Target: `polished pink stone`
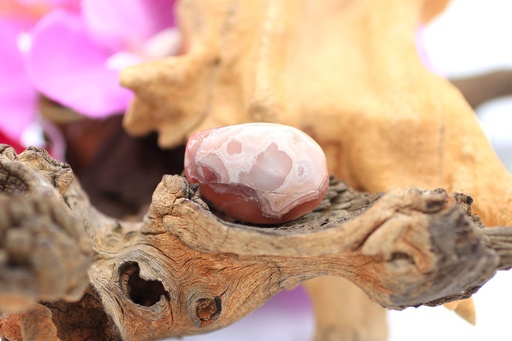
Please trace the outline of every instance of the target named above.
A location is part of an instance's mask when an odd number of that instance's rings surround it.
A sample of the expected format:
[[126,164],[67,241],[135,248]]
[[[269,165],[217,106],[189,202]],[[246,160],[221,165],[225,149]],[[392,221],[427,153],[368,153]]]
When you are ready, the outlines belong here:
[[203,196],[219,210],[240,221],[259,224],[278,224],[295,219],[313,210],[320,202],[327,191],[329,183],[329,176],[325,156],[320,146],[309,136],[295,128],[278,124],[262,123],[248,123],[207,130],[193,134],[188,141],[185,154],[185,174],[190,183],[199,183]]

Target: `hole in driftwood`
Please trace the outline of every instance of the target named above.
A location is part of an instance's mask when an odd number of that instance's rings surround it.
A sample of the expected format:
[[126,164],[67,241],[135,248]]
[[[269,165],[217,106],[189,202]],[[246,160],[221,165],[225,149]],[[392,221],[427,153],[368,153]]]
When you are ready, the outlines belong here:
[[140,270],[139,265],[135,262],[124,263],[120,268],[120,282],[122,291],[135,303],[147,307],[151,306],[157,303],[163,295],[169,299],[169,295],[160,281],[154,280],[147,280],[143,279],[139,276]]
[[196,314],[198,318],[201,322],[200,322],[202,327],[218,319],[220,315],[221,311],[221,301],[220,297],[216,297],[212,298],[207,298],[199,299],[196,303]]

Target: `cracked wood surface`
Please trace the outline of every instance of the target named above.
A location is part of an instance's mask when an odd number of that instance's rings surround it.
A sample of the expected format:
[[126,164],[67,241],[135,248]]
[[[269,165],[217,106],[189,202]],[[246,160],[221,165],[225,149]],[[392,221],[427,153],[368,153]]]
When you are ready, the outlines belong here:
[[[66,231],[69,222],[60,216],[73,216],[81,238],[62,243],[58,233],[48,240],[53,250],[72,249],[80,254],[93,248],[92,265],[77,269],[76,258],[60,252],[52,261],[63,266],[51,269],[33,260],[13,267],[10,257],[17,257],[15,248],[7,248],[5,236],[19,228],[14,220],[0,220],[3,233],[0,243],[6,270],[16,270],[33,279],[35,289],[69,278],[68,268],[82,280],[79,291],[75,280],[71,296],[67,290],[52,298],[23,291],[25,283],[15,276],[0,278],[0,293],[6,303],[10,297],[20,297],[20,292],[31,301],[24,305],[18,301],[17,308],[2,316],[0,333],[11,340],[29,335],[54,335],[54,328],[60,340],[77,340],[100,335],[109,340],[145,340],[204,333],[224,327],[247,315],[279,291],[292,288],[305,280],[324,275],[344,277],[358,286],[373,300],[387,308],[402,309],[409,306],[434,305],[468,297],[492,277],[497,270],[511,267],[511,229],[505,227],[493,230],[483,229],[479,218],[470,211],[470,197],[460,194],[451,197],[443,190],[428,191],[416,189],[396,190],[380,196],[357,192],[333,178],[329,192],[317,210],[293,222],[271,227],[249,226],[226,220],[202,201],[197,186],[189,185],[184,177],[165,175],[155,191],[150,209],[142,222],[126,222],[110,218],[95,210],[64,164],[55,163],[43,150],[31,148],[19,155],[5,145],[0,156],[2,198],[8,196],[10,200],[48,202],[57,227]],[[23,218],[32,219],[40,215],[38,211],[26,211]],[[12,214],[13,206],[2,206],[3,218]],[[39,234],[25,235],[29,242],[38,242]],[[52,277],[37,276],[44,271],[52,271]],[[67,176],[64,182],[56,180],[63,171]],[[40,197],[41,188],[51,195]],[[46,328],[51,313],[53,324]],[[4,289],[18,287],[17,293]]]

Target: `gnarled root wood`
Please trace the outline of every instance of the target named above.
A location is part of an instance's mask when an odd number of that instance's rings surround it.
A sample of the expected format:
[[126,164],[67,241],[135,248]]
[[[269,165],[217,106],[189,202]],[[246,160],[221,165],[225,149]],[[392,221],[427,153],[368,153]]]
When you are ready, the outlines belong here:
[[388,328],[386,316],[385,317],[386,310],[379,305],[370,300],[364,292],[350,282],[340,277],[325,276],[312,279],[305,282],[304,286],[311,295],[316,325],[314,339],[316,341],[340,341],[338,340],[384,341],[388,339]]
[[[189,185],[184,177],[165,175],[155,191],[150,209],[142,222],[130,223],[109,218],[92,208],[76,180],[62,185],[58,176],[67,166],[53,162],[43,150],[31,149],[17,156],[11,148],[2,147],[0,158],[4,187],[12,199],[41,202],[49,199],[53,210],[40,216],[35,210],[23,214],[24,219],[50,216],[61,228],[68,227],[62,216],[72,216],[80,222],[75,225],[85,243],[61,243],[60,234],[53,234],[48,245],[58,253],[53,262],[66,265],[81,283],[52,276],[54,283],[73,283],[73,296],[67,290],[60,296],[27,295],[22,282],[18,293],[4,289],[13,278],[2,277],[0,283],[4,300],[20,296],[19,292],[45,306],[30,305],[26,311],[36,323],[23,323],[19,313],[2,316],[0,333],[15,332],[17,324],[22,335],[30,335],[47,324],[50,311],[59,339],[76,340],[86,336],[99,336],[111,340],[146,340],[208,332],[231,324],[255,309],[279,291],[292,288],[305,280],[324,275],[341,276],[356,284],[373,300],[388,309],[401,309],[411,306],[434,305],[469,297],[499,270],[512,266],[512,232],[510,228],[483,230],[478,217],[470,213],[470,197],[459,194],[450,197],[444,190],[427,191],[416,189],[396,190],[381,196],[356,192],[333,179],[327,196],[317,210],[293,222],[271,227],[248,226],[225,220],[202,201],[197,186]],[[89,268],[74,265],[77,255],[87,254],[91,244],[95,256]],[[49,271],[44,263],[31,262],[34,283],[42,283],[38,276],[41,271]],[[16,230],[18,226],[7,221],[3,226],[4,236]],[[52,194],[37,198],[38,187]],[[30,239],[34,244],[41,240],[36,232]],[[36,230],[45,231],[47,225],[34,225]],[[13,263],[5,262],[5,270],[13,270]],[[79,292],[84,294],[79,302],[72,302]],[[13,214],[14,206],[8,206],[7,215]],[[75,256],[69,256],[68,249],[75,250]],[[62,273],[65,279],[70,279],[69,273]]]
[[159,142],[164,148],[179,145],[194,131],[218,126],[255,121],[269,121],[292,125],[311,134],[326,152],[332,173],[359,190],[372,192],[387,191],[399,187],[445,188],[448,192],[464,192],[478,199],[474,208],[488,226],[512,225],[512,179],[498,159],[480,128],[472,110],[458,91],[447,81],[427,71],[418,55],[415,41],[417,29],[446,6],[446,0],[376,0],[330,1],[285,0],[254,2],[235,0],[183,0],[179,3],[178,14],[184,41],[185,54],[128,68],[122,73],[121,82],[137,94],[124,120],[128,132],[139,135],[155,130],[159,132]]
[[2,312],[22,312],[30,309],[37,301],[49,301],[61,299],[69,301],[79,300],[88,284],[87,270],[92,260],[92,250],[84,229],[83,222],[67,204],[63,195],[73,181],[73,174],[68,166],[55,161],[43,150],[31,148],[17,156],[12,148],[0,144],[0,306]]
[[184,36],[184,54],[127,68],[122,72],[121,83],[135,92],[136,97],[124,120],[127,131],[139,135],[158,130],[161,147],[179,146],[194,131],[218,126],[255,121],[269,121],[292,125],[312,135],[326,152],[331,170],[336,176],[358,189],[371,192],[387,191],[399,187],[445,188],[448,192],[463,192],[479,199],[473,207],[487,226],[511,225],[512,179],[498,159],[479,125],[471,108],[457,89],[446,80],[429,72],[419,58],[415,40],[418,27],[445,5],[446,1],[404,0],[324,1],[288,0],[266,1],[256,3],[237,0],[182,0],[178,5],[180,28]]

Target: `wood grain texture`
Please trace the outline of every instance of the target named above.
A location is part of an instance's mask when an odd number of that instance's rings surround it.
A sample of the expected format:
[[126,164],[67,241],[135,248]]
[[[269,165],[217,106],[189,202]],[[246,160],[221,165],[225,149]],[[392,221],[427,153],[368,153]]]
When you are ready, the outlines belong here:
[[[357,192],[333,178],[328,194],[317,210],[295,221],[272,227],[249,226],[226,220],[202,201],[198,188],[177,175],[165,175],[153,194],[152,204],[142,222],[125,222],[107,217],[93,208],[76,180],[64,186],[51,182],[68,166],[54,163],[41,149],[31,149],[17,156],[10,147],[1,147],[0,164],[5,179],[18,178],[23,194],[16,199],[48,201],[54,210],[52,215],[57,223],[70,214],[82,224],[74,224],[87,250],[93,249],[92,264],[76,268],[77,257],[60,252],[52,262],[63,265],[61,275],[39,278],[37,270],[48,270],[45,263],[30,263],[35,271],[27,274],[37,288],[63,282],[63,278],[69,278],[68,269],[82,280],[72,296],[64,294],[51,299],[20,292],[32,301],[41,303],[26,306],[24,311],[3,315],[0,330],[1,335],[15,334],[17,325],[22,335],[32,335],[29,339],[56,334],[62,340],[78,340],[99,335],[110,340],[148,340],[203,333],[225,327],[245,316],[281,290],[292,288],[304,281],[320,276],[340,276],[357,285],[374,301],[389,309],[402,309],[410,306],[435,305],[469,297],[499,270],[511,267],[510,228],[499,228],[488,234],[470,208],[471,198],[463,194],[449,195],[442,189],[431,191],[416,189],[395,190],[382,195]],[[78,255],[83,252],[81,243],[61,243],[60,235],[56,234],[48,240],[54,251],[73,249]],[[34,181],[57,196],[54,201],[35,197],[30,186]],[[19,293],[4,289],[12,278],[0,278],[1,297],[20,297]],[[2,220],[4,233],[16,231],[18,226]],[[7,181],[10,194],[17,187],[16,182]],[[14,206],[7,206],[7,215],[16,213]],[[12,263],[6,262],[5,268],[12,271]],[[25,289],[26,283],[18,283],[18,288]],[[33,242],[39,239],[37,233],[32,235]],[[66,188],[61,194],[55,188]],[[47,327],[50,315],[53,322]]]

